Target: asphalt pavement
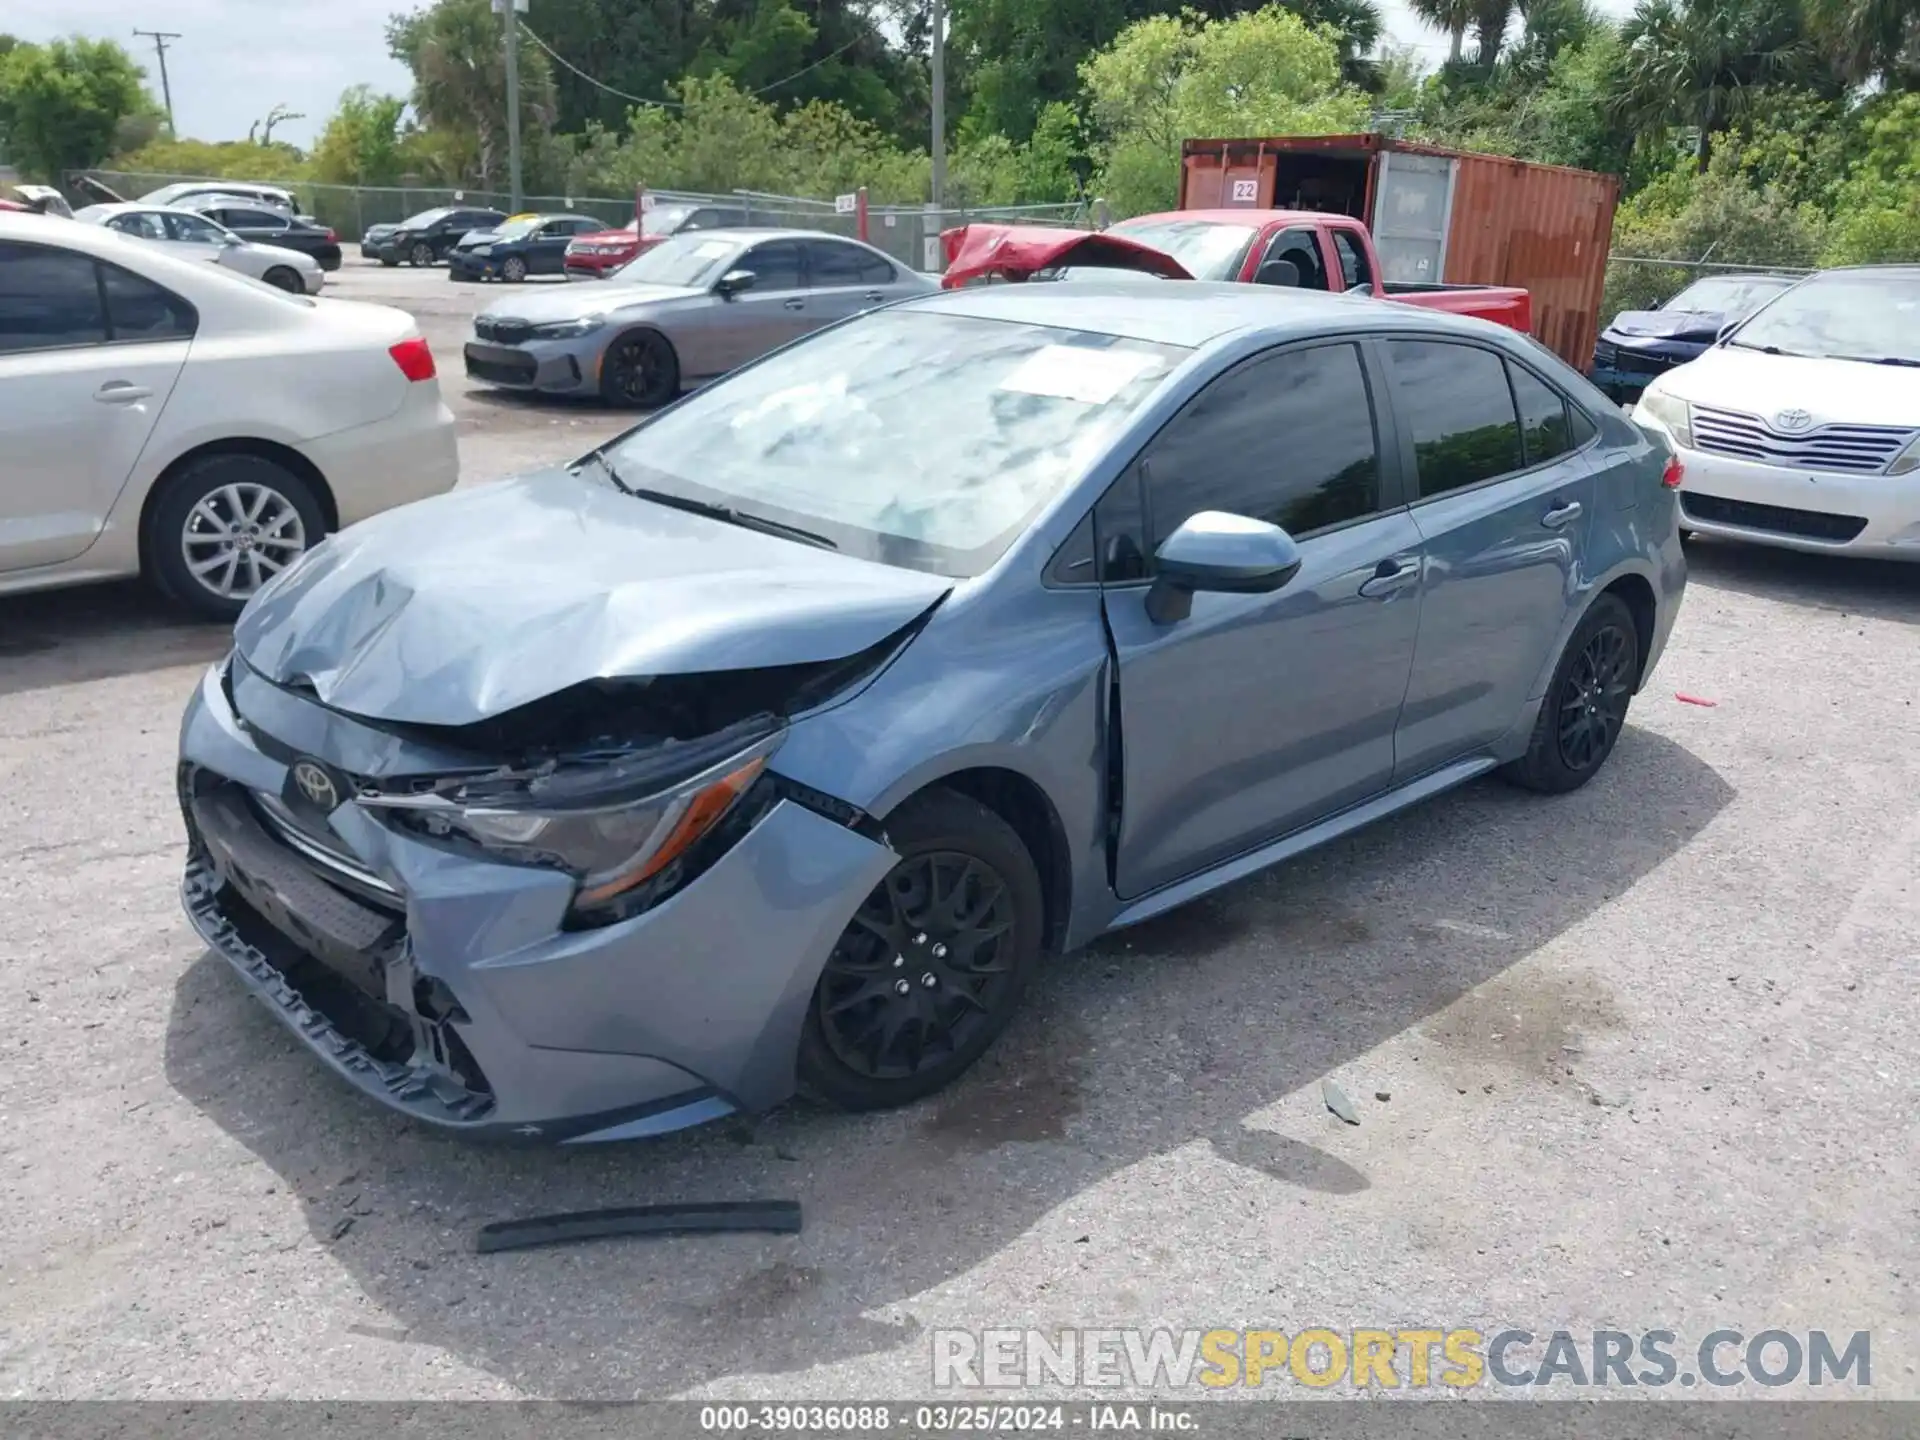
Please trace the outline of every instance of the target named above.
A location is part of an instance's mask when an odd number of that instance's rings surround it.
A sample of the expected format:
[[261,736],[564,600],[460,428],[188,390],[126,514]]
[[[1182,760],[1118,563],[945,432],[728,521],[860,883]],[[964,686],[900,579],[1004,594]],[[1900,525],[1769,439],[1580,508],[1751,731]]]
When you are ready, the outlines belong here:
[[[1105,1326],[1676,1331],[1685,1347],[1713,1330],[1871,1331],[1875,1398],[1920,1398],[1920,1129],[1920,571],[1701,543],[1672,642],[1605,773],[1577,795],[1549,800],[1481,782],[1050,967],[997,1052],[951,1092],[905,1112],[849,1118],[802,1105],[653,1142],[587,1151],[481,1149],[421,1133],[331,1081],[193,938],[176,899],[184,843],[171,780],[180,709],[224,635],[179,621],[130,585],[0,601],[0,1221],[0,1397],[913,1397],[930,1393],[933,1330]],[[406,305],[420,317],[460,421],[464,484],[570,458],[630,421],[598,406],[527,402],[468,389],[458,347],[473,307],[498,289],[350,262],[330,291]],[[751,1197],[801,1200],[803,1234],[612,1241],[516,1254],[473,1254],[480,1224],[561,1209]],[[1350,1096],[1358,1127],[1325,1107],[1325,1079]]]

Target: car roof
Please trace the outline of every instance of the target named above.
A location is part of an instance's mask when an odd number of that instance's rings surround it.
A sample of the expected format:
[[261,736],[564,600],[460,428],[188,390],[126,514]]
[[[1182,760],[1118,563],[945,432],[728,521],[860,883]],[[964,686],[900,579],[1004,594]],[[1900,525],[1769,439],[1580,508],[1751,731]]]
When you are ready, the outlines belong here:
[[1496,328],[1486,322],[1371,298],[1222,282],[1170,281],[1157,286],[1123,282],[1078,281],[1070,285],[1041,282],[968,286],[902,302],[905,307],[1118,336],[1194,349],[1230,334],[1252,330],[1269,331],[1276,340],[1337,330],[1426,330],[1483,337]]

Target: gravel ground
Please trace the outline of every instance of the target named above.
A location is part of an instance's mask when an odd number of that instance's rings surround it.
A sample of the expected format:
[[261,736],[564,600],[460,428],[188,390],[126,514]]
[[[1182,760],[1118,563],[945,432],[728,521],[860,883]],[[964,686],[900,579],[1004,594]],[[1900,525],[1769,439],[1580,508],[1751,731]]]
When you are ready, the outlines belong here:
[[[849,1119],[802,1107],[646,1144],[584,1152],[478,1150],[415,1131],[331,1082],[193,939],[175,898],[183,842],[171,786],[177,716],[221,633],[176,623],[130,587],[0,602],[0,1085],[0,1397],[912,1396],[928,1393],[933,1327],[1116,1325],[1674,1329],[1686,1347],[1715,1328],[1872,1331],[1874,1396],[1916,1399],[1920,1045],[1910,1018],[1920,957],[1920,572],[1702,544],[1671,647],[1606,772],[1578,795],[1551,801],[1480,783],[1052,967],[997,1053],[952,1093],[904,1113]],[[333,290],[407,304],[422,318],[460,421],[467,483],[570,456],[627,422],[595,407],[521,404],[466,391],[458,341],[481,287],[350,263]],[[472,1254],[479,1223],[552,1209],[756,1195],[804,1201],[804,1235],[627,1241],[513,1255]],[[1330,1076],[1355,1100],[1357,1129],[1328,1114],[1319,1083]]]

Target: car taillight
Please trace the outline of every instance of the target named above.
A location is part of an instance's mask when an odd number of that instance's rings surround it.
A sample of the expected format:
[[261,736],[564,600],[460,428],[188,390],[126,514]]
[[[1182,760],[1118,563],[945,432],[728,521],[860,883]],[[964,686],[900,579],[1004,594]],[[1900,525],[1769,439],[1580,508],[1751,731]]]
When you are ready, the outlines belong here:
[[1679,489],[1684,479],[1684,467],[1678,456],[1670,455],[1661,478],[1661,483],[1666,488]]
[[337,235],[334,229],[328,228],[325,232],[325,241],[331,243],[337,243]]
[[390,346],[389,353],[409,382],[419,382],[434,379],[436,374],[435,362],[430,348],[424,338],[415,337]]

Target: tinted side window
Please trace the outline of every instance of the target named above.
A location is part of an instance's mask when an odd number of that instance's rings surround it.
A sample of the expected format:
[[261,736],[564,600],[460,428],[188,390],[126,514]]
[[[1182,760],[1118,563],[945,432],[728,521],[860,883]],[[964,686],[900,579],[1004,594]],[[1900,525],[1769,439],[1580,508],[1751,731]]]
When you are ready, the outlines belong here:
[[1372,404],[1359,354],[1353,345],[1335,344],[1260,356],[1210,383],[1158,436],[1149,450],[1150,501],[1156,546],[1196,511],[1219,510],[1269,521],[1297,536],[1372,514],[1380,505],[1380,470]]
[[1569,402],[1568,407],[1572,445],[1577,448],[1585,445],[1598,434],[1598,428],[1590,417],[1576,405]]
[[1350,290],[1357,286],[1372,287],[1372,274],[1366,254],[1352,234],[1343,230],[1336,229],[1333,233],[1333,243],[1341,265],[1343,288]]
[[165,226],[161,217],[150,212],[136,212],[115,217],[109,224],[110,228],[120,232],[148,239],[163,240],[167,238]]
[[104,343],[107,336],[95,266],[89,257],[56,249],[0,242],[0,353]]
[[1525,463],[1529,466],[1540,464],[1574,448],[1570,437],[1566,402],[1560,394],[1526,369],[1509,363],[1508,370],[1520,420]]
[[183,214],[169,214],[164,217],[170,236],[177,241],[213,244],[224,243],[225,235],[210,222],[200,217]]
[[808,242],[809,279],[812,287],[854,286],[868,282],[863,279],[864,263],[868,258],[865,252],[852,246],[826,241]]
[[895,269],[891,262],[880,255],[859,251],[860,263],[859,279],[861,284],[874,285],[886,285],[894,283],[897,277]]
[[1414,439],[1421,497],[1427,498],[1523,468],[1519,428],[1502,361],[1494,353],[1469,346],[1427,341],[1393,341],[1388,344],[1394,377],[1396,409]]
[[223,221],[231,228],[246,227],[277,230],[286,228],[289,223],[285,217],[261,210],[231,209],[224,212]]
[[755,246],[739,261],[739,268],[751,271],[756,277],[753,289],[758,292],[801,289],[802,281],[801,247],[796,241],[776,241]]
[[1151,569],[1143,504],[1140,466],[1128,469],[1096,504],[1093,514],[1099,576],[1104,583],[1124,583],[1146,579]]
[[103,262],[100,266],[101,283],[105,293],[111,339],[120,342],[155,341],[190,338],[196,329],[197,314],[188,302],[142,277]]

